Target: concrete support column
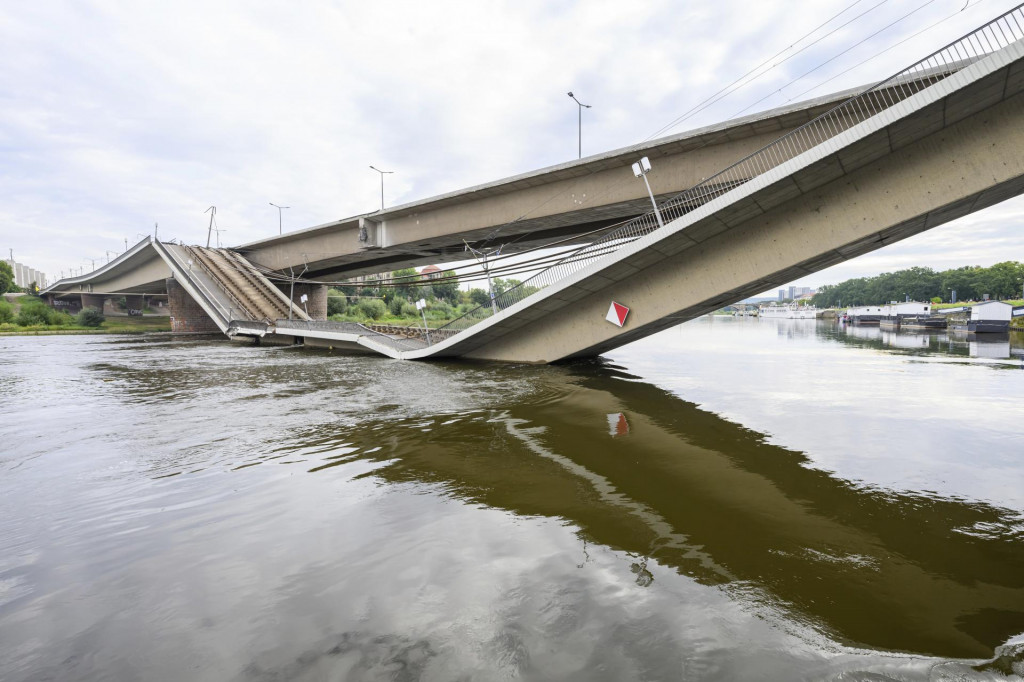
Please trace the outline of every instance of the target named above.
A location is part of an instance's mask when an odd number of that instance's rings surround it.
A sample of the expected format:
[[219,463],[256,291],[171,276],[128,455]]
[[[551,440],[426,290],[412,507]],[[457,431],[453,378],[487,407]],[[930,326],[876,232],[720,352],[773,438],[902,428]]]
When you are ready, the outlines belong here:
[[126,307],[129,311],[136,311],[140,314],[145,305],[145,299],[144,295],[139,294],[137,295],[125,295]]
[[[327,320],[327,285],[296,283],[294,287],[294,296],[293,301],[298,308],[307,310],[310,317],[315,320]],[[291,284],[287,282],[275,282],[277,286],[287,297],[291,290]],[[304,305],[300,300],[303,294],[307,295],[308,299]]]
[[98,294],[82,293],[81,295],[82,308],[93,308],[102,313],[107,296],[103,294]]
[[175,279],[169,277],[166,281],[172,332],[181,333],[212,333],[221,331],[215,321],[209,317],[203,309]]
[[81,304],[79,299],[75,297],[67,297],[61,298],[52,293],[46,295],[45,299],[47,304],[55,309],[72,314],[77,314],[81,309]]

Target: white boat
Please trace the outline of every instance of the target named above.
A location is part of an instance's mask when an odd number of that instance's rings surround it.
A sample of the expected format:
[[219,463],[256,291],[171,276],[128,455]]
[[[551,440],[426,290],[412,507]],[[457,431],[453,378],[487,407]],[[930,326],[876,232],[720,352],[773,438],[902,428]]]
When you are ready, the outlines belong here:
[[801,306],[791,302],[790,304],[782,305],[771,304],[767,306],[762,306],[759,310],[759,317],[774,318],[797,319],[815,319],[818,313],[816,306]]

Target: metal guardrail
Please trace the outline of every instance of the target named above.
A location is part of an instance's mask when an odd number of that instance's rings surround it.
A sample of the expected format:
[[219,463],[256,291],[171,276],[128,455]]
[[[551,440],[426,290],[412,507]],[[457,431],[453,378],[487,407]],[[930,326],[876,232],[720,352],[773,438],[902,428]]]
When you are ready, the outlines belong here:
[[[202,290],[201,292],[208,302],[212,306],[219,312],[224,321],[225,325],[231,322],[232,318],[231,312],[233,308],[225,308],[218,300],[204,283],[200,279],[193,277],[189,277],[189,282]],[[181,262],[179,255],[172,249],[161,246],[165,253],[169,255],[180,269],[185,272],[191,272],[191,268],[187,265]]]
[[[941,81],[950,75],[983,58],[1024,38],[1024,5],[1020,5],[924,59],[865,90],[664,203],[660,208],[664,222],[668,223],[791,160]],[[653,212],[634,219],[610,233],[578,248],[561,260],[518,285],[495,296],[492,302],[478,307],[437,329],[452,332],[463,331],[525,299],[545,287],[555,283],[610,255],[623,246],[660,228]],[[432,345],[449,338],[453,334],[437,334],[432,330]]]
[[[226,287],[221,284],[219,287],[232,301],[240,312],[244,314],[248,320],[253,321],[269,322],[270,320],[266,318],[258,318],[235,296]],[[211,271],[202,258],[191,246],[183,244],[181,246],[189,253],[194,264],[198,264],[211,280],[217,283],[221,282],[220,277]],[[235,319],[229,313],[228,321]],[[228,310],[232,311],[236,309],[234,306]],[[204,289],[210,293],[204,284]]]

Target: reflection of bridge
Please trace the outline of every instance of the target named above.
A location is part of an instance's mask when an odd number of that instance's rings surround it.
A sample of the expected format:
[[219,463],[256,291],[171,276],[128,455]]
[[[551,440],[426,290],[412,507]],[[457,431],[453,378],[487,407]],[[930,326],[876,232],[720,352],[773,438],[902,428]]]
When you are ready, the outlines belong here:
[[[1012,531],[972,534],[970,529],[1011,527],[1017,518],[1010,512],[979,503],[880,490],[838,478],[808,464],[804,455],[767,443],[764,436],[703,410],[645,382],[618,380],[614,371],[583,362],[544,374],[525,367],[507,371],[508,382],[530,382],[543,401],[497,398],[493,412],[438,416],[435,420],[386,418],[391,437],[383,447],[374,421],[296,433],[325,455],[310,471],[317,472],[363,459],[378,462],[372,476],[389,482],[438,484],[447,495],[486,508],[506,509],[521,517],[549,517],[579,528],[585,539],[656,561],[706,585],[759,586],[771,595],[763,601],[785,603],[801,622],[809,621],[845,643],[950,656],[990,657],[993,646],[1020,632],[1024,619],[1024,556]],[[608,414],[624,413],[630,425],[629,437],[609,437],[605,421]],[[473,455],[477,447],[498,441],[502,457]],[[459,376],[438,379],[459,386]],[[339,458],[332,445],[351,455]]]
[[[832,98],[602,156],[374,214],[314,228],[206,256],[225,266],[219,271],[176,246],[147,241],[91,275],[59,282],[45,291],[52,296],[133,293],[166,286],[178,330],[216,329],[233,334],[369,350],[399,358],[451,357],[540,362],[595,355],[744,298],[1024,193],[1024,10],[1019,8],[881,83],[850,98]],[[425,339],[398,339],[354,326],[307,320],[276,293],[264,275],[308,266],[308,277],[324,279],[459,258],[461,239],[483,239],[496,231],[528,247],[568,238],[577,248],[521,286]],[[645,199],[637,182],[622,183],[628,164],[643,152],[655,157],[664,186],[656,186],[666,224],[660,230],[653,215],[638,215]],[[297,284],[293,298],[304,295],[313,319],[326,316],[325,291],[314,282]],[[609,324],[605,318],[612,300],[631,308],[624,325]],[[631,216],[638,216],[610,232],[588,235]],[[238,295],[242,279],[248,282],[249,303]]]

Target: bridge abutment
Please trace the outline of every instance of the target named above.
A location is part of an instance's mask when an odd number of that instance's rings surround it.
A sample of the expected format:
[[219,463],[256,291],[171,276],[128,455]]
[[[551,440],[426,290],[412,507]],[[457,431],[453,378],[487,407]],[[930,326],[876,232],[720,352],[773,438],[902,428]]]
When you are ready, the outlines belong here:
[[176,280],[169,278],[166,282],[172,332],[181,333],[218,333],[222,331],[217,324]]
[[125,295],[126,308],[130,311],[138,311],[140,315],[145,305],[145,295],[137,294],[135,295]]

